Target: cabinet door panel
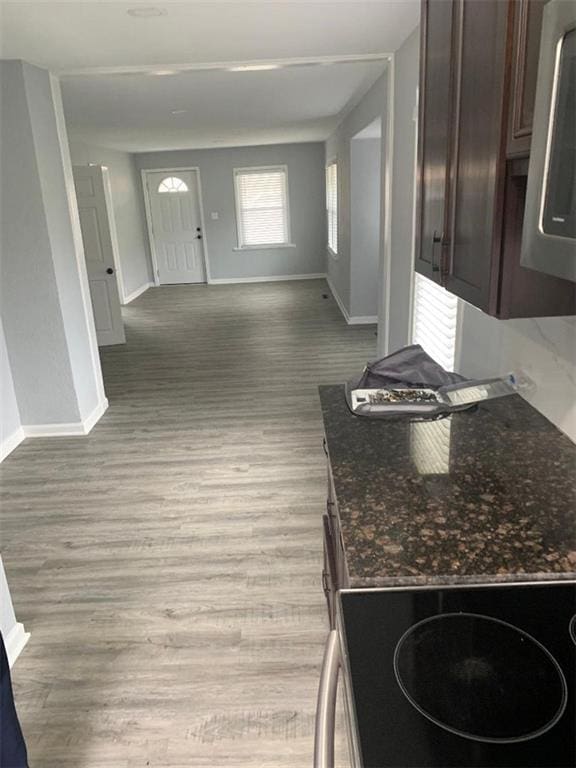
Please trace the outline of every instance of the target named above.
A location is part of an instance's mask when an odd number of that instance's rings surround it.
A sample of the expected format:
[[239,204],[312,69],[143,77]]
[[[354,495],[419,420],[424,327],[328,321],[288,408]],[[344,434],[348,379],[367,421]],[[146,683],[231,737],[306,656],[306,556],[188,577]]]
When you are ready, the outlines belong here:
[[529,155],[536,88],[543,9],[547,0],[514,0],[514,33],[512,87],[512,101],[510,113],[508,156],[524,156]]
[[435,281],[440,282],[441,242],[445,228],[450,123],[452,47],[452,20],[453,4],[452,0],[437,1],[425,0],[422,4],[421,63],[419,101],[418,198],[418,216],[416,250],[416,270]]
[[504,72],[507,40],[508,3],[497,0],[457,0],[455,13],[457,77],[454,140],[450,183],[451,191],[450,258],[446,286],[449,290],[478,307],[487,311],[494,310],[497,299],[497,280],[492,278],[499,268],[499,240],[501,231],[503,186],[503,164],[502,141],[504,126]]

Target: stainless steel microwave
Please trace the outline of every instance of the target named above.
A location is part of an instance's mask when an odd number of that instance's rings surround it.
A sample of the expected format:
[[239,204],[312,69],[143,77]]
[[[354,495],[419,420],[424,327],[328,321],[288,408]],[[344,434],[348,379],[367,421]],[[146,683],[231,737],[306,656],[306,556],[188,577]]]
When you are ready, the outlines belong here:
[[530,161],[521,255],[521,265],[569,280],[576,281],[576,3],[572,0],[550,0],[544,8]]

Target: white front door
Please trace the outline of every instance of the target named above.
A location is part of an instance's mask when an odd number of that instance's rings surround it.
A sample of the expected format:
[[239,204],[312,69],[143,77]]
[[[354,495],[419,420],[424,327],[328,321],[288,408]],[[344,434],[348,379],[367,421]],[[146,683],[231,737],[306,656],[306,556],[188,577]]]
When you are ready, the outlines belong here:
[[98,344],[100,346],[126,343],[117,282],[115,273],[117,260],[114,256],[115,240],[110,196],[107,192],[108,179],[106,169],[100,166],[74,166],[73,170],[87,270]]
[[206,281],[203,240],[197,178],[197,172],[193,170],[179,170],[167,172],[146,172],[145,177],[151,228],[152,248],[155,255],[159,284],[201,283]]

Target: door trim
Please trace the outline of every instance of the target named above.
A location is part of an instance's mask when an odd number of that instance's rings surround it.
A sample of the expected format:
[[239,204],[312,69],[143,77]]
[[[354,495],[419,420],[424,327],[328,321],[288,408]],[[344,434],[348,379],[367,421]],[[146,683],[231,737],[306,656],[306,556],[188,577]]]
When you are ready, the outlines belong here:
[[198,166],[176,167],[148,168],[140,170],[143,191],[148,238],[149,242],[153,274],[153,283],[154,287],[160,287],[159,271],[154,239],[152,223],[152,214],[147,181],[148,174],[157,173],[162,173],[187,171],[195,173],[196,184],[199,203],[200,217],[202,230],[203,244],[204,264],[206,280],[206,285],[212,282],[211,277],[208,252],[208,240],[206,231],[200,170]]

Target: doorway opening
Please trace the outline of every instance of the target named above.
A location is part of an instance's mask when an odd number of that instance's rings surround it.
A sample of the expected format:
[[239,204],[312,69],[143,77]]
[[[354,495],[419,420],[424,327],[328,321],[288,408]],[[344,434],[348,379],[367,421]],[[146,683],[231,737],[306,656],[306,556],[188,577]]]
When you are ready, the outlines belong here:
[[351,201],[350,210],[351,219],[350,278],[351,293],[350,300],[350,314],[355,317],[374,317],[375,323],[378,312],[380,275],[379,274],[381,231],[381,207],[382,119],[377,118],[352,137],[350,144]]

